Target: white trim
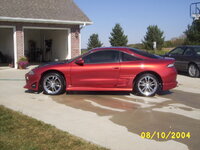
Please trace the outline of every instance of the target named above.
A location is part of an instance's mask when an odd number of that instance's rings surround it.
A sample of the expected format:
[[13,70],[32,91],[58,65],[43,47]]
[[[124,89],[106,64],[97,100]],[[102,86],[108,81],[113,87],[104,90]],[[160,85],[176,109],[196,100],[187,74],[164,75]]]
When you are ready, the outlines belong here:
[[16,70],[18,68],[17,59],[17,46],[16,33],[16,27],[14,26],[6,26],[0,25],[0,28],[12,28],[13,30],[13,49],[14,53],[13,51],[14,55],[14,64]]
[[[81,55],[81,49],[82,43],[81,45],[82,40],[81,42],[82,36],[81,38],[81,33],[79,33],[79,55]],[[81,31],[80,30],[80,32],[81,32]]]
[[16,26],[8,26],[0,25],[0,28],[14,28]]
[[13,33],[14,47],[14,64],[16,70],[18,68],[17,59],[17,38],[16,31],[16,27],[13,28],[14,32],[13,30],[14,33]]
[[[23,26],[23,32],[24,34],[24,29],[35,29],[50,30],[67,30],[68,34],[68,44],[67,42],[68,46],[68,50],[67,48],[68,51],[68,54],[66,58],[67,59],[71,59],[71,29],[69,28],[58,28],[54,27],[56,28],[50,27],[41,27],[27,26]],[[24,37],[25,39],[25,36]],[[25,44],[24,45],[25,47]]]
[[68,54],[67,59],[71,59],[71,55],[72,51],[71,46],[71,29],[69,27],[68,32]]
[[47,19],[42,19],[28,18],[12,17],[0,17],[0,20],[3,21],[7,21],[22,22],[26,22],[41,23],[48,23],[63,24],[81,24],[85,25],[83,24],[89,25],[93,24],[93,22],[77,21],[72,21],[68,20],[70,21],[65,20],[61,20]]
[[23,26],[23,29],[38,29],[51,30],[67,30],[70,28],[63,28],[57,27],[59,28],[53,27],[42,27],[28,26]]

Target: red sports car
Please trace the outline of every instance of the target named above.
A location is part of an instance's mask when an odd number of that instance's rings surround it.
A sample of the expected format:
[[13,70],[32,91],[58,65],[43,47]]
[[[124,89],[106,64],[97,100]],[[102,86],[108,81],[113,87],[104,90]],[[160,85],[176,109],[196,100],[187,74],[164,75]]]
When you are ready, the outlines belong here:
[[51,95],[61,94],[65,91],[133,91],[138,94],[144,96],[152,96],[156,94],[159,90],[168,90],[173,88],[177,86],[176,78],[177,74],[174,64],[175,60],[172,58],[166,58],[150,54],[146,52],[140,50],[124,47],[110,47],[108,48],[97,48],[90,51],[78,57],[68,60],[60,62],[55,62],[43,65],[33,69],[25,75],[26,81],[25,88],[36,91],[43,90],[44,93]]

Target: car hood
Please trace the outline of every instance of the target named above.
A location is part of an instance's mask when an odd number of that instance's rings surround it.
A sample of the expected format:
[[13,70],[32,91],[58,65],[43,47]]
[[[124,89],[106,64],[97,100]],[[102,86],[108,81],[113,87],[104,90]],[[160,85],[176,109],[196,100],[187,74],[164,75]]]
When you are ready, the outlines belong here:
[[57,65],[61,64],[65,64],[69,63],[69,60],[64,60],[60,61],[50,62],[42,64],[35,68],[36,70],[36,68],[40,68],[44,67]]
[[164,60],[175,60],[175,59],[171,57],[166,56],[162,58],[166,59]]

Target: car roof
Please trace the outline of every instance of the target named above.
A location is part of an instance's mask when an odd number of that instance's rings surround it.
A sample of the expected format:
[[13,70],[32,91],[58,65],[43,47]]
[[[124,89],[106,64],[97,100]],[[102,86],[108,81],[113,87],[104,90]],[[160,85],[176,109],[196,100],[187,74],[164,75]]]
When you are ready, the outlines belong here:
[[104,50],[117,49],[130,49],[127,47],[98,47],[91,50],[99,50],[106,49]]
[[177,46],[180,47],[184,48],[189,47],[193,48],[196,47],[200,47],[200,45],[183,45],[181,46]]
[[[141,58],[149,59],[153,59],[158,58],[158,57],[154,55],[149,53],[142,50],[136,49],[137,48],[122,47],[99,47],[101,48],[96,48],[91,50],[91,52],[99,51],[104,50],[117,50],[122,52],[126,52],[129,53],[134,54],[134,56]],[[153,57],[154,56],[156,57]]]

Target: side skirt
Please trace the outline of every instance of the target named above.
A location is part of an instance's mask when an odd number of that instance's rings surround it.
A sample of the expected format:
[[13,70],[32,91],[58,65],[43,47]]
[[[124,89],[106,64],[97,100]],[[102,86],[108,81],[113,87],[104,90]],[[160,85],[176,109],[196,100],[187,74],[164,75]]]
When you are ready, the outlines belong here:
[[103,88],[89,87],[67,87],[66,90],[69,91],[132,91],[132,88]]

